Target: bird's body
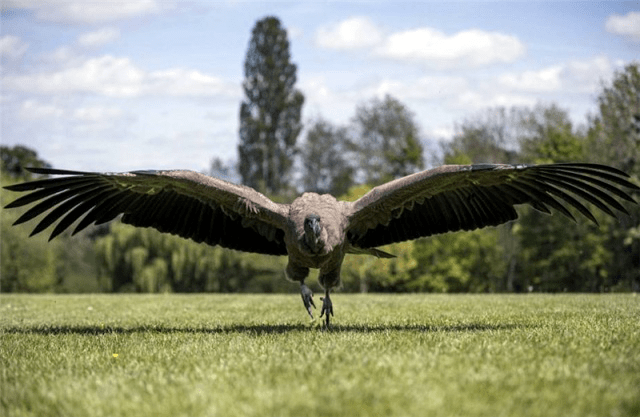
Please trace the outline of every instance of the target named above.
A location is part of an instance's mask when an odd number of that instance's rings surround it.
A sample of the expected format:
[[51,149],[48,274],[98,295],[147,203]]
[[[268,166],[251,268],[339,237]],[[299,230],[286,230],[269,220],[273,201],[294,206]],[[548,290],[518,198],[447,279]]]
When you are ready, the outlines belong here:
[[354,202],[340,201],[328,194],[304,193],[290,204],[278,204],[255,190],[191,171],[138,171],[126,173],[93,173],[47,169],[30,169],[37,174],[65,175],[4,187],[13,191],[31,191],[6,206],[10,208],[36,203],[14,223],[22,223],[46,212],[31,234],[38,233],[58,221],[51,235],[52,239],[76,222],[75,233],[93,223],[102,224],[122,215],[122,222],[141,227],[149,227],[215,246],[270,255],[288,255],[289,261],[285,271],[288,278],[301,283],[301,294],[306,309],[312,316],[313,295],[305,283],[310,268],[319,269],[319,281],[325,290],[321,314],[326,316],[326,325],[333,314],[330,291],[339,285],[341,265],[346,254],[366,254],[382,257],[393,257],[377,248],[382,245],[448,232],[498,225],[518,218],[514,205],[527,204],[548,214],[552,208],[575,220],[572,214],[560,201],[570,205],[595,223],[595,217],[578,199],[587,201],[611,216],[615,216],[613,209],[629,214],[616,198],[636,203],[621,187],[640,191],[639,187],[628,181],[625,173],[606,165],[575,164],[525,165],[485,164],[477,165],[449,165],[413,174],[376,187]]

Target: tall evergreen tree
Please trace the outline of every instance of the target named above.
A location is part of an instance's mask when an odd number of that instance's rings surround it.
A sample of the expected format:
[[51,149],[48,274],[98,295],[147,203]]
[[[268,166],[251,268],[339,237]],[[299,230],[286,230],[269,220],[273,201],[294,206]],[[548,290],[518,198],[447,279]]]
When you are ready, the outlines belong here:
[[294,87],[296,80],[296,65],[291,62],[287,32],[276,17],[267,17],[255,23],[244,66],[245,78],[243,85],[245,96],[240,111],[239,171],[244,184],[269,193],[278,193],[286,189],[289,184],[296,151],[296,141],[301,129],[301,111],[304,100],[303,94]]

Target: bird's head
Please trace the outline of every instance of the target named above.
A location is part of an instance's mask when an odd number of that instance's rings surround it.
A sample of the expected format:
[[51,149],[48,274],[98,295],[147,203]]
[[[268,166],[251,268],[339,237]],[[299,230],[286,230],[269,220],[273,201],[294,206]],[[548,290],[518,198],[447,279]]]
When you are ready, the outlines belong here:
[[304,230],[306,238],[312,238],[316,241],[320,236],[322,229],[320,222],[320,217],[315,214],[311,214],[305,217],[304,224]]

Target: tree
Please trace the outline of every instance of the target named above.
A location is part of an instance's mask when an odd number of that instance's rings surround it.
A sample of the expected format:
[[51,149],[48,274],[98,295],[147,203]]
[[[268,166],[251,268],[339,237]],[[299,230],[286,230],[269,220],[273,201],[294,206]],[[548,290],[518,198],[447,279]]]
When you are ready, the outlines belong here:
[[[519,241],[520,250],[518,254],[518,282],[521,287],[532,286],[538,290],[549,291],[599,291],[610,286],[607,277],[607,269],[611,262],[611,253],[606,247],[608,218],[597,210],[594,214],[601,226],[583,222],[578,225],[568,224],[566,219],[558,215],[549,216],[528,208],[522,208],[520,221],[514,227],[514,233]],[[573,162],[588,159],[585,152],[586,138],[574,129],[567,112],[554,105],[541,106],[521,112],[521,134],[519,139],[523,158],[526,162],[539,163]]]
[[499,231],[496,227],[478,230],[444,234],[418,240],[414,242],[413,256],[416,266],[413,272],[414,279],[406,285],[407,290],[412,291],[447,292],[490,292],[502,290],[501,283],[505,273],[506,265],[503,260],[503,249],[498,243]]
[[296,65],[290,62],[289,43],[286,32],[276,17],[266,17],[255,24],[247,53],[244,68],[245,79],[243,85],[245,97],[240,109],[240,119],[239,170],[244,184],[269,193],[279,193],[289,185],[291,171],[296,150],[296,141],[301,129],[301,110],[304,100],[302,93],[295,89],[296,75]]
[[347,153],[347,129],[334,126],[326,120],[319,118],[310,125],[301,153],[302,173],[302,184],[305,191],[311,191],[319,193],[329,193],[335,196],[345,194],[353,183],[354,168],[349,163]]
[[[1,292],[53,292],[62,283],[57,271],[60,266],[59,255],[63,243],[61,240],[48,243],[46,237],[42,234],[29,238],[28,228],[24,226],[12,226],[16,219],[27,211],[25,209],[7,210],[0,208],[0,272],[1,276],[0,285]],[[8,190],[0,189],[3,203],[15,199]],[[3,186],[8,184],[3,182]]]
[[492,163],[509,163],[516,162],[517,153],[515,149],[519,130],[518,115],[523,110],[515,107],[508,110],[502,107],[490,108],[472,117],[455,126],[456,133],[451,141],[440,143],[443,154],[443,162],[447,164]]
[[532,110],[522,109],[520,116],[521,133],[519,139],[522,157],[525,161],[535,163],[572,162],[585,160],[585,138],[574,131],[572,123],[567,112],[553,104],[548,106],[538,106]]
[[102,281],[114,292],[131,291],[140,292],[227,292],[250,291],[274,292],[291,286],[283,277],[286,259],[266,257],[261,255],[231,251],[220,247],[213,247],[147,228],[138,228],[117,222],[112,224],[110,233],[97,239],[95,246]]
[[[14,222],[28,211],[29,207],[19,207],[11,210],[0,209],[0,292],[90,292],[102,290],[96,279],[96,268],[90,236],[91,231],[82,231],[71,240],[70,233],[66,232],[60,238],[50,242],[46,233],[41,233],[31,237],[29,224],[12,225]],[[25,175],[18,180],[12,178],[4,172],[0,175],[0,200],[4,205],[17,198],[16,194],[1,188],[31,178],[31,174],[26,171],[22,171]],[[34,160],[27,162],[27,166],[33,166],[38,160],[34,150],[26,154],[33,156]]]
[[39,158],[36,151],[27,147],[20,145],[13,146],[15,147],[0,146],[0,172],[8,177],[12,179],[17,179],[28,180],[32,179],[32,174],[24,169],[26,167],[49,167],[51,165]]
[[631,174],[640,175],[640,64],[636,63],[625,66],[624,70],[616,73],[610,85],[604,85],[603,89],[598,98],[599,113],[591,120],[589,134],[591,149],[597,161],[610,164]]
[[419,140],[419,129],[412,114],[403,104],[387,94],[383,100],[375,98],[366,104],[358,106],[356,114],[352,120],[356,138],[351,142],[351,146],[359,156],[360,174],[366,183],[375,185],[416,172],[424,167],[423,154],[423,147]]
[[[616,73],[610,84],[604,86],[598,98],[599,110],[597,115],[591,119],[588,134],[588,151],[592,161],[612,165],[630,174],[638,184],[640,180],[640,64],[634,63],[626,66],[623,70]],[[612,225],[608,232],[609,239],[608,246],[613,254],[612,267],[608,283],[613,287],[640,290],[640,209],[636,206],[626,205],[632,216],[620,216],[620,222]],[[640,196],[636,195],[636,202]]]
[[[26,225],[12,226],[15,221],[29,209],[22,207],[17,209],[7,210],[0,208],[0,292],[83,292],[101,290],[94,277],[95,265],[88,232],[79,233],[72,245],[68,241],[68,233],[49,243],[44,233],[29,238],[29,230]],[[51,167],[48,163],[39,158],[36,150],[20,145],[14,147],[0,146],[0,186],[5,186],[16,182],[34,180],[34,175],[23,168],[28,167]],[[4,205],[18,197],[15,194],[0,188],[0,199]]]
[[[429,250],[438,261],[438,266],[433,267],[431,271],[438,271],[439,266],[445,272],[447,263],[456,264],[455,259],[448,258],[455,254],[454,248],[466,256],[447,279],[439,285],[449,289],[457,288],[484,289],[495,291],[511,291],[518,287],[515,274],[517,263],[518,241],[512,232],[513,224],[508,223],[490,231],[484,230],[473,232],[473,237],[458,237],[438,236],[433,238],[433,246]],[[499,107],[487,109],[455,125],[456,133],[451,141],[441,143],[443,164],[495,163],[519,163],[518,138],[522,129],[522,114],[529,110],[523,108],[513,107],[509,109]],[[480,274],[473,274],[464,266],[472,266],[479,271],[483,268],[474,262],[479,259],[480,263],[485,262],[484,269],[494,271],[499,270],[504,271],[504,275],[493,273],[484,277]],[[424,246],[416,245],[416,249],[421,251],[426,250]],[[488,246],[482,246],[492,239],[496,240]],[[476,255],[480,250],[484,255],[478,259]],[[438,253],[442,248],[452,252]],[[436,280],[429,284],[437,288]],[[427,280],[425,274],[418,282]],[[485,280],[478,283],[473,279]]]

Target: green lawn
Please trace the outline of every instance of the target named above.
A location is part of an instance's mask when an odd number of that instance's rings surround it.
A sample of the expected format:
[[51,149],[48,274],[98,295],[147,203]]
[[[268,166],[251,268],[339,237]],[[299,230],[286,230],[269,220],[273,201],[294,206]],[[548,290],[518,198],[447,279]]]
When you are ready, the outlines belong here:
[[308,321],[298,295],[0,295],[0,416],[282,416],[361,415],[390,416],[640,416],[640,297],[633,294],[609,295],[346,295],[338,293],[333,298],[336,315],[332,332]]

